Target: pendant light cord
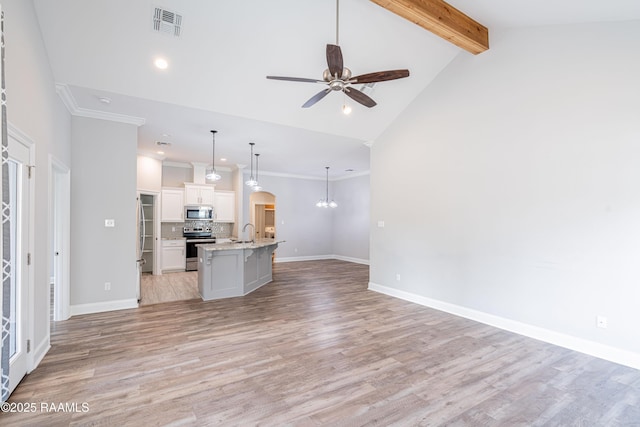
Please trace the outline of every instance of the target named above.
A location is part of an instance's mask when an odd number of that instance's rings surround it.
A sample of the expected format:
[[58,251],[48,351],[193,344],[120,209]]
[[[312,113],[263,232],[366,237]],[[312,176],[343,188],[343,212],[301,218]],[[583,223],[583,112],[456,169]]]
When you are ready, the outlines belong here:
[[328,179],[329,167],[326,167],[326,197],[325,201],[328,203],[329,203],[328,192]]
[[215,130],[211,130],[213,142],[212,145],[212,172],[215,176],[215,134],[218,132]]
[[260,154],[255,154],[256,160],[256,175],[255,180],[258,181],[258,162]]
[[251,149],[251,157],[250,162],[251,166],[250,175],[250,180],[254,181],[253,170],[253,148],[255,143],[250,143]]

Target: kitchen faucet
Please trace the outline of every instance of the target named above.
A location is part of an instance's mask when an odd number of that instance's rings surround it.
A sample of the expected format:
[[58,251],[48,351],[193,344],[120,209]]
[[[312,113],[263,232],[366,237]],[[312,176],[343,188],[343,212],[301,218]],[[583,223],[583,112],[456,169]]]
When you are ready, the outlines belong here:
[[248,226],[251,226],[252,228],[253,234],[252,234],[250,239],[251,243],[254,243],[255,241],[255,227],[253,224],[249,223],[248,223],[246,224],[245,224],[242,230],[243,234],[245,232]]

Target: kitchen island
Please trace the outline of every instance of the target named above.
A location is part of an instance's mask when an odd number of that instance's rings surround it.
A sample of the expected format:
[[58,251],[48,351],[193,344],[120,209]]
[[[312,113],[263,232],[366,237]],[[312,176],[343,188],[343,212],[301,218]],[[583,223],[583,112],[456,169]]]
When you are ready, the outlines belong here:
[[210,300],[243,296],[272,281],[272,256],[279,243],[284,242],[271,239],[259,239],[254,242],[235,242],[212,244],[203,244],[197,245],[198,251],[198,289],[203,300]]

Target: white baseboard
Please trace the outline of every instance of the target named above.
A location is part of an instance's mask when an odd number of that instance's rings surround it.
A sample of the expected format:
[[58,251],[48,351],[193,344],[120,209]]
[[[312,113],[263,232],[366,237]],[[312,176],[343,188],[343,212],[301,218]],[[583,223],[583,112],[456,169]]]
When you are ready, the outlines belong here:
[[343,256],[339,255],[333,255],[332,258],[333,259],[349,262],[366,265],[369,265],[369,260],[356,258]]
[[30,373],[37,368],[40,363],[51,347],[50,344],[50,337],[48,333],[47,335],[38,345],[31,354],[31,360],[29,364],[29,368],[28,373]]
[[437,300],[370,282],[368,288],[374,291],[455,315],[552,344],[640,370],[640,354],[554,331],[531,325],[457,305]]
[[320,255],[318,256],[311,256],[289,257],[280,257],[276,256],[275,258],[275,262],[277,263],[286,262],[309,261],[322,260],[333,259],[333,255]]
[[323,260],[339,260],[361,264],[369,265],[369,260],[362,259],[342,256],[340,255],[330,255],[307,256],[295,257],[280,257],[276,256],[275,263],[286,262],[308,261]]
[[118,310],[136,308],[138,307],[138,303],[136,299],[128,299],[126,300],[120,300],[86,304],[72,305],[70,306],[71,316],[103,312],[114,311]]

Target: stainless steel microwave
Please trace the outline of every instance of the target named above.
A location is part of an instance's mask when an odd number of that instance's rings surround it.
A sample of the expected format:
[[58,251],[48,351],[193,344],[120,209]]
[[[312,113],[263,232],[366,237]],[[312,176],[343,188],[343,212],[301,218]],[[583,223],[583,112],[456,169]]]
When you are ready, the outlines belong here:
[[184,217],[185,221],[192,220],[214,220],[214,211],[213,206],[209,205],[184,205]]

